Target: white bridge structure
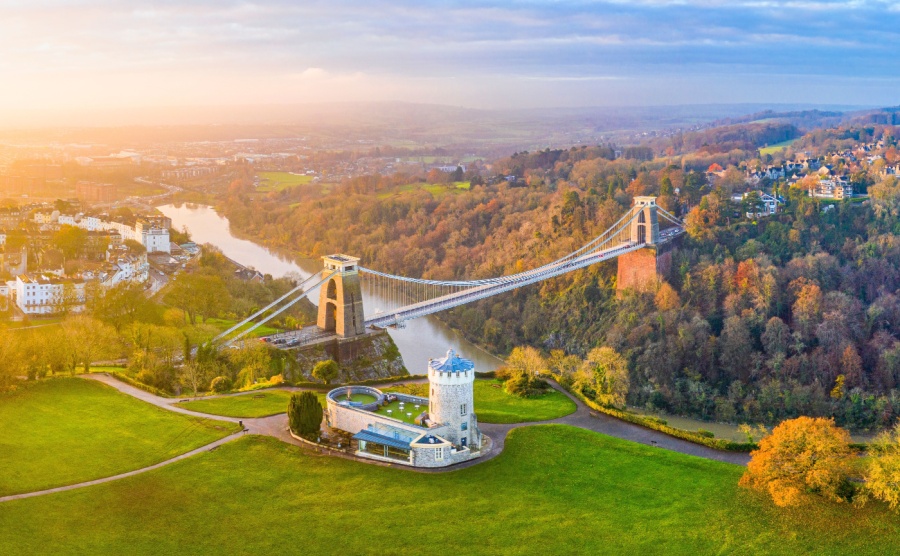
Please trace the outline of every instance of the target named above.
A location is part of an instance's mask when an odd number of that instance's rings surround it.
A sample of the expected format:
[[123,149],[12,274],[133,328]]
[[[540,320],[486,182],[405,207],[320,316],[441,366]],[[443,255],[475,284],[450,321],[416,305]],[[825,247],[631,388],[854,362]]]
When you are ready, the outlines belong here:
[[[333,337],[347,338],[364,334],[371,328],[402,327],[404,322],[470,303],[552,278],[646,248],[658,248],[684,233],[684,222],[657,205],[655,197],[635,197],[633,206],[615,223],[600,235],[576,250],[556,260],[536,268],[510,275],[493,278],[453,281],[441,281],[399,276],[359,266],[359,259],[346,255],[324,256],[325,268],[321,274],[313,275],[289,292],[215,338],[227,345],[237,341],[319,289],[319,315],[317,326],[277,335],[266,339],[283,347],[304,345]],[[371,299],[384,306],[365,319],[363,308],[363,291]],[[248,324],[263,317],[247,328]]]

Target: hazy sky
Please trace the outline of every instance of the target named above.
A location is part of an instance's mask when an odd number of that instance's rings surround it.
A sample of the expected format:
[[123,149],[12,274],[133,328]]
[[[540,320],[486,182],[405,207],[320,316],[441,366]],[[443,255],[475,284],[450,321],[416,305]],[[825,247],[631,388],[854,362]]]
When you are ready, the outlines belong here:
[[892,105],[900,104],[900,1],[763,0],[630,0],[599,2],[438,2],[394,0],[233,2],[228,0],[190,1],[0,0],[0,117],[10,122],[32,115],[72,111],[80,113],[124,107],[302,103],[323,101],[398,100],[491,108],[512,107],[757,102],[781,102]]

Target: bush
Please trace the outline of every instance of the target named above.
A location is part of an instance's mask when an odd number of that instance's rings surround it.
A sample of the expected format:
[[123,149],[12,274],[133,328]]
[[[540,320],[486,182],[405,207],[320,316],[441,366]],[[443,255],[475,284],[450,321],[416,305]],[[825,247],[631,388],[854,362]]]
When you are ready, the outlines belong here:
[[288,417],[291,430],[296,434],[303,436],[313,435],[320,430],[323,414],[323,409],[315,393],[308,391],[304,391],[292,395],[288,405]]
[[232,386],[231,380],[225,376],[219,376],[213,379],[210,386],[213,391],[219,393],[226,392],[230,390]]
[[544,380],[537,378],[526,372],[517,372],[513,371],[511,377],[506,380],[505,387],[506,392],[512,395],[523,397],[528,397],[540,395],[544,393],[548,385]]
[[697,432],[700,435],[707,438],[714,438],[715,436],[716,435],[712,432],[704,429],[698,429]]

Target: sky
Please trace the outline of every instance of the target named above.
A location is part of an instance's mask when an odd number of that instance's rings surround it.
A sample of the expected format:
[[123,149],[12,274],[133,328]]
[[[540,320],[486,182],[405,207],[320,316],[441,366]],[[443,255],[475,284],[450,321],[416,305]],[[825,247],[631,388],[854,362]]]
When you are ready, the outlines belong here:
[[484,108],[518,108],[736,103],[794,103],[883,106],[900,104],[900,0],[616,0],[591,2],[372,0],[194,1],[0,0],[0,122],[15,123],[57,117],[154,108],[289,104],[354,101],[402,101]]

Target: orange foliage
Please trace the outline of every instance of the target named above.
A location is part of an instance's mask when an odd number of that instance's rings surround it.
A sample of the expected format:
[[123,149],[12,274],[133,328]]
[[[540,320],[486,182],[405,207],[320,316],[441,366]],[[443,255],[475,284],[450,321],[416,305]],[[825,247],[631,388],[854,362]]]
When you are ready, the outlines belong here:
[[839,492],[839,487],[846,481],[853,456],[850,449],[850,437],[847,431],[835,426],[833,419],[801,417],[785,421],[773,429],[772,434],[762,439],[758,450],[752,452],[747,470],[740,480],[741,485],[767,492],[778,506],[795,505],[802,501],[806,492],[816,492],[836,501],[844,501]]

